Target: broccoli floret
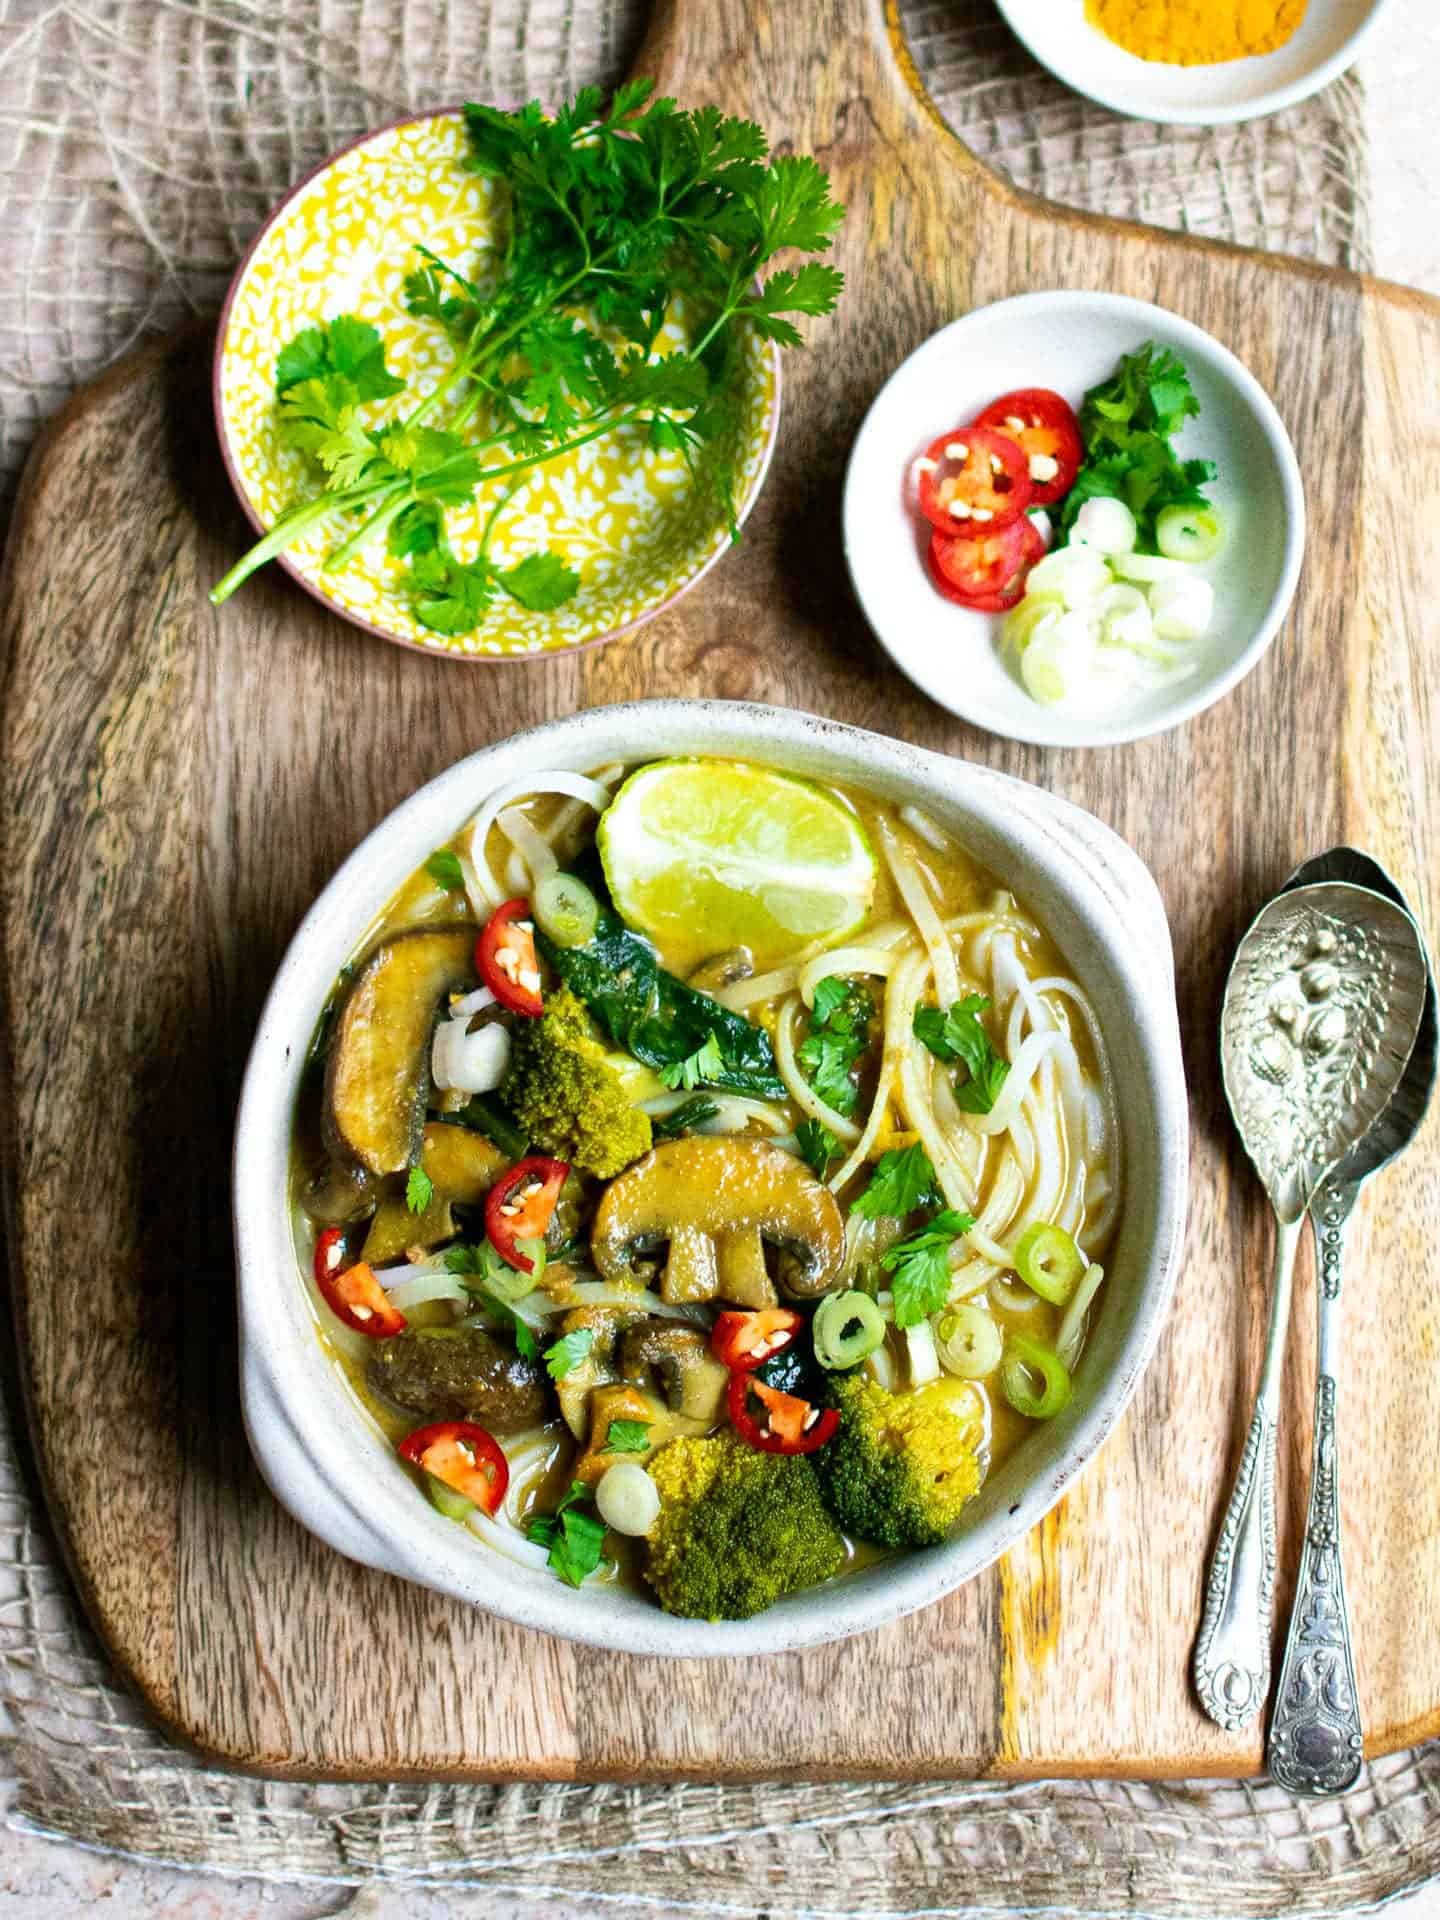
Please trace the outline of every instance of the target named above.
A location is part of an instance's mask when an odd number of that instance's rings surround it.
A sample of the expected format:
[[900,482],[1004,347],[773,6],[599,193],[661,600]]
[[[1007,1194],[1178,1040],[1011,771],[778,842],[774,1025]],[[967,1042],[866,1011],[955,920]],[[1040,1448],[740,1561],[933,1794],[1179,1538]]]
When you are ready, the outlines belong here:
[[890,1548],[927,1546],[941,1542],[980,1483],[978,1452],[982,1430],[975,1394],[962,1382],[943,1378],[905,1395],[891,1394],[859,1371],[832,1377],[828,1396],[841,1415],[840,1429],[815,1458],[822,1497],[841,1527],[852,1536]]
[[548,995],[542,1016],[517,1022],[509,1071],[500,1096],[532,1144],[586,1172],[608,1179],[651,1148],[652,1136],[650,1118],[634,1105],[593,1031],[583,1004],[564,986]]
[[815,1474],[807,1456],[768,1454],[749,1447],[729,1432],[706,1437],[676,1439],[664,1447],[648,1465],[663,1502],[649,1536],[645,1574],[663,1608],[673,1614],[712,1620],[749,1618],[786,1594],[827,1579],[839,1571],[845,1552],[843,1539],[821,1502]]

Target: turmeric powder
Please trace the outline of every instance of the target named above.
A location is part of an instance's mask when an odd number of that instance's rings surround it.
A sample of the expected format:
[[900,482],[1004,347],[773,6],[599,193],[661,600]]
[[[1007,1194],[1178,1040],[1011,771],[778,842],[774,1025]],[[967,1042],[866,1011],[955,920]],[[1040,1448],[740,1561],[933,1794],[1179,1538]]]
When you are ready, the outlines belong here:
[[1085,0],[1086,18],[1115,43],[1144,60],[1182,65],[1216,64],[1275,51],[1289,40],[1304,18],[1307,0]]

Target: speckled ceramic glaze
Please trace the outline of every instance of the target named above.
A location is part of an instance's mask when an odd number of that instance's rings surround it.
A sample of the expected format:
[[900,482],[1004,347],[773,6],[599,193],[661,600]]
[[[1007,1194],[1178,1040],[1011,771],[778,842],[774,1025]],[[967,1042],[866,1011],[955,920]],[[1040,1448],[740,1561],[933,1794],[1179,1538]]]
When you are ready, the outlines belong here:
[[[931,1603],[985,1567],[1042,1518],[1094,1454],[1126,1405],[1166,1318],[1183,1231],[1187,1180],[1187,1115],[1168,932],[1158,890],[1136,855],[1093,817],[1023,782],[802,713],[722,702],[663,701],[604,708],[538,728],[471,756],[419,790],[362,843],[319,897],[294,938],[263,1011],[243,1086],[235,1143],[234,1214],[241,1301],[243,1404],[250,1441],[269,1486],[300,1522],[345,1555],[539,1629],[623,1652],[696,1656],[784,1651],[854,1634]],[[1070,1406],[1027,1439],[982,1488],[950,1543],[901,1556],[787,1600],[747,1623],[712,1623],[672,1618],[641,1594],[613,1586],[578,1591],[506,1561],[431,1509],[323,1350],[299,1269],[287,1196],[291,1124],[309,1039],[337,972],[400,882],[502,782],[538,767],[591,768],[609,761],[643,759],[658,738],[672,754],[737,755],[923,806],[1039,914],[1098,1010],[1121,1095],[1126,1189],[1103,1308],[1079,1365]]]
[[[404,277],[421,264],[417,242],[481,282],[496,234],[495,186],[467,169],[463,115],[453,111],[397,124],[368,137],[331,159],[299,186],[264,227],[232,284],[218,335],[215,376],[216,421],[232,481],[257,531],[267,531],[289,506],[318,494],[317,474],[304,454],[281,443],[274,395],[279,349],[305,328],[347,313],[372,323],[382,334],[389,370],[408,381],[405,391],[359,410],[367,429],[407,414],[453,365],[454,348],[439,323],[410,315],[404,303]],[[341,571],[321,573],[323,559],[351,528],[324,524],[299,537],[282,562],[302,585],[347,618],[387,638],[462,659],[485,660],[574,648],[612,636],[654,614],[695,581],[730,543],[725,517],[697,486],[678,450],[650,450],[639,427],[625,427],[543,465],[503,511],[489,551],[502,566],[548,547],[581,575],[580,591],[559,609],[535,613],[500,594],[475,632],[446,637],[421,625],[398,589],[401,568],[380,538]],[[779,414],[778,354],[752,335],[741,358],[739,423],[725,444],[706,450],[732,462],[742,516],[762,482]],[[471,503],[447,514],[447,534],[461,559],[472,559],[497,490],[494,482]],[[661,335],[661,351],[687,340],[687,315],[677,301]]]

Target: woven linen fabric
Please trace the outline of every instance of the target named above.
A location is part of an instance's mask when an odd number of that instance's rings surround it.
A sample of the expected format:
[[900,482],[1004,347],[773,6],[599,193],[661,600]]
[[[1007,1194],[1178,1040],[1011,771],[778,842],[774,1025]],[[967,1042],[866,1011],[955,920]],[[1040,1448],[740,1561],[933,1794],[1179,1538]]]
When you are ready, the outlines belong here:
[[[151,1858],[274,1879],[385,1880],[471,1890],[477,1911],[502,1894],[655,1913],[888,1914],[991,1912],[1210,1914],[1221,1879],[1235,1915],[1318,1913],[1375,1901],[1440,1871],[1440,1745],[1375,1763],[1345,1798],[1311,1805],[1267,1785],[1000,1784],[610,1787],[313,1787],[229,1776],[170,1746],[124,1692],[83,1622],[13,1441],[0,1418],[0,1699],[17,1825]],[[308,168],[357,133],[410,109],[468,96],[557,98],[586,81],[612,82],[626,70],[646,25],[644,0],[280,0],[0,0],[0,493],[10,488],[38,427],[75,387],[140,340],[217,306],[240,252],[278,196]],[[1310,103],[1245,128],[1173,130],[1123,120],[1076,98],[1034,66],[984,0],[902,7],[916,61],[947,118],[974,151],[1025,187],[1081,206],[1351,266],[1367,265],[1360,94],[1348,79]]]

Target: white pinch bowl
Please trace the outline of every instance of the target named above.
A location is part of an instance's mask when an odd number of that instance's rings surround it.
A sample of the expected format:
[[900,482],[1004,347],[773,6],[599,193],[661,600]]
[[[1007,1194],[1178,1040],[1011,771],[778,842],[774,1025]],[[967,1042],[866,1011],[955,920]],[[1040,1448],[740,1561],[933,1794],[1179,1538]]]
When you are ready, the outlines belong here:
[[1084,0],[996,0],[1011,29],[1038,61],[1073,89],[1122,114],[1163,123],[1214,125],[1259,118],[1308,98],[1348,69],[1392,0],[1309,0],[1304,18],[1285,45],[1269,54],[1220,63],[1188,66],[1143,60],[1113,42],[1085,19]]
[[[1187,1113],[1168,931],[1157,888],[1135,853],[1094,818],[1026,783],[806,714],[741,704],[679,700],[601,708],[537,728],[474,754],[421,788],[367,836],[320,895],[293,938],[262,1013],[243,1084],[235,1139],[233,1201],[240,1298],[243,1411],[251,1447],[273,1493],[304,1526],[349,1558],[456,1597],[511,1621],[591,1645],[642,1655],[717,1656],[788,1651],[859,1633],[934,1602],[997,1559],[1058,1501],[1119,1419],[1164,1324],[1181,1247],[1187,1190]],[[742,756],[923,807],[1037,912],[1097,1008],[1121,1095],[1126,1188],[1103,1307],[1079,1365],[1071,1405],[1047,1427],[1037,1429],[984,1486],[948,1544],[906,1554],[787,1599],[750,1621],[713,1623],[668,1616],[646,1595],[613,1585],[569,1589],[550,1574],[515,1565],[433,1510],[321,1345],[297,1250],[288,1196],[291,1127],[311,1033],[336,976],[396,887],[501,783],[530,768],[588,769],[606,762],[645,759],[660,740],[671,754]]]
[[[993,733],[1045,746],[1110,746],[1170,729],[1212,705],[1254,667],[1283,624],[1298,580],[1305,535],[1305,505],[1299,466],[1285,426],[1261,384],[1230,351],[1196,325],[1161,307],[1123,296],[1080,290],[1034,292],[977,309],[937,331],[901,364],[873,401],[852,449],[844,487],[843,526],[846,562],[861,608],[881,644],[912,681],[947,710]],[[1191,671],[1155,686],[1099,689],[1056,707],[1034,700],[998,643],[1001,616],[971,611],[942,597],[925,566],[930,530],[916,504],[915,461],[938,436],[971,420],[1000,395],[1021,387],[1051,387],[1078,409],[1085,390],[1111,377],[1121,358],[1149,341],[1174,349],[1189,373],[1202,412],[1176,438],[1180,458],[1213,458],[1220,471],[1207,491],[1224,516],[1228,533],[1221,554],[1196,570],[1214,586],[1215,610],[1209,633],[1187,646]]]

